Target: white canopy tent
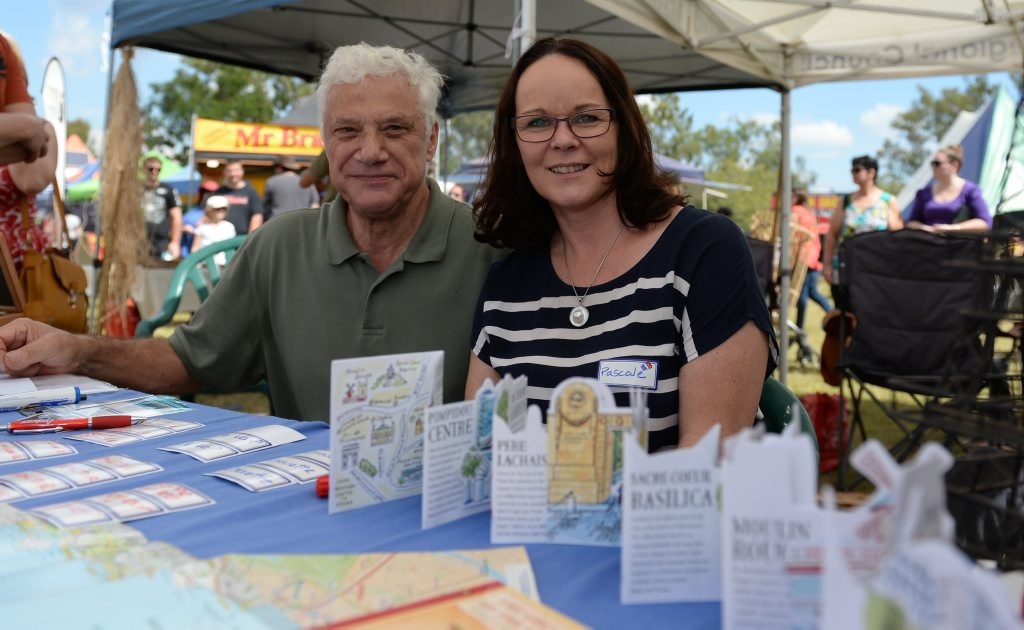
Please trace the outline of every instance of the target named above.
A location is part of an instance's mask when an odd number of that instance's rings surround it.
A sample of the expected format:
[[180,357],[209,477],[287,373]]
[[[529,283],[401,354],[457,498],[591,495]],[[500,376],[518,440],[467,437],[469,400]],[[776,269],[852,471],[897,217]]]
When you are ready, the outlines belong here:
[[[780,112],[782,134],[780,206],[782,294],[786,295],[791,271],[788,256],[788,232],[791,192],[790,163],[790,89],[817,82],[981,73],[1024,70],[1024,0],[586,0],[592,4],[694,52],[779,85],[782,93]],[[785,382],[787,370],[788,331],[781,326],[780,378]]]

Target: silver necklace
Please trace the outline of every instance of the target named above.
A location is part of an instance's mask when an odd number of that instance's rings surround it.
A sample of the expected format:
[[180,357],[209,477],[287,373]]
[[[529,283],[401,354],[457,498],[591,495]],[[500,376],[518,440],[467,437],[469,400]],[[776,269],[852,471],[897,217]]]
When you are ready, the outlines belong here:
[[566,270],[570,280],[570,285],[579,304],[571,310],[569,318],[570,323],[575,327],[579,328],[585,325],[589,319],[589,311],[583,304],[584,299],[587,295],[594,284],[610,253],[616,243],[626,224],[622,223],[614,239],[604,253],[596,270],[588,286],[582,295],[577,292],[575,283],[572,276],[567,257],[567,248],[565,239],[563,233],[561,237],[563,248],[563,257]]

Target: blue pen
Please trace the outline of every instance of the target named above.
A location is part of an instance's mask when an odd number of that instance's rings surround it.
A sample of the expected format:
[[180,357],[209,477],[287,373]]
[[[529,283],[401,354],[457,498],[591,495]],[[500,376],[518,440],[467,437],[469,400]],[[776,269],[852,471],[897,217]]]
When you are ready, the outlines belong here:
[[67,404],[76,404],[87,397],[81,393],[79,386],[61,388],[7,395],[0,395],[0,412],[13,411],[33,407],[53,406]]

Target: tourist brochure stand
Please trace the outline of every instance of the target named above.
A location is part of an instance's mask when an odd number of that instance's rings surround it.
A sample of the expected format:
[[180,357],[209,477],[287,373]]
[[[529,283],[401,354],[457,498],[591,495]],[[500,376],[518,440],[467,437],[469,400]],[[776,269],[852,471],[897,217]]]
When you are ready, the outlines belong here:
[[492,425],[499,414],[509,416],[509,408],[514,408],[516,416],[525,414],[526,396],[526,379],[506,377],[495,386],[487,379],[472,400],[433,407],[427,409],[423,462],[423,494],[421,520],[423,529],[432,527],[488,510],[491,506],[493,460]]
[[541,543],[546,541],[547,503],[547,430],[538,407],[530,406],[524,415],[510,413],[508,420],[497,416],[494,421],[495,443],[495,455],[492,485],[491,543]]
[[666,451],[650,454],[629,435],[623,440],[624,460],[622,505],[623,515],[621,598],[623,604],[716,601],[721,599],[720,503],[718,458],[720,426],[715,424],[693,448]]
[[821,514],[816,504],[817,472],[814,449],[810,436],[799,433],[799,423],[793,422],[780,434],[764,434],[761,428],[744,430],[726,440],[722,465],[722,598],[723,628],[814,628],[818,623],[821,535]]
[[[881,443],[871,439],[851,455],[851,464],[875,485],[877,491],[859,508],[845,513],[826,508],[822,580],[822,611],[820,627],[848,630],[877,627],[935,628],[940,630],[1021,628],[1020,621],[997,575],[978,567],[952,543],[954,532],[953,520],[946,510],[944,478],[952,463],[952,456],[937,443],[926,443],[915,457],[901,468]],[[826,492],[826,504],[833,496]]]
[[570,378],[555,387],[548,410],[547,431],[548,448],[547,459],[548,481],[546,534],[549,543],[619,546],[621,535],[622,447],[625,431],[639,426],[646,414],[646,408],[641,406],[618,408],[609,388],[595,379]]
[[330,399],[331,457],[329,512],[335,513],[419,494],[422,490],[423,434],[426,410],[442,403],[443,352],[438,351],[337,360],[332,362]]

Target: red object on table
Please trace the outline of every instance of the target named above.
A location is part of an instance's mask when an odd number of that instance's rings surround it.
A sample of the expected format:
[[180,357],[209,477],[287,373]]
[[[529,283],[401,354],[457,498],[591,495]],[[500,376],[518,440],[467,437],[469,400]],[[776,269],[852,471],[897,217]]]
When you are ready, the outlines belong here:
[[318,497],[323,498],[327,498],[329,494],[329,475],[324,475],[317,478],[316,483],[316,492]]
[[123,428],[135,424],[131,415],[108,415],[88,418],[29,419],[12,421],[4,428],[11,433],[34,433],[57,432],[73,430]]

